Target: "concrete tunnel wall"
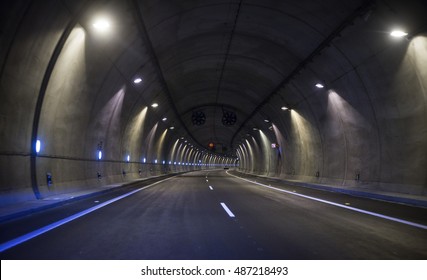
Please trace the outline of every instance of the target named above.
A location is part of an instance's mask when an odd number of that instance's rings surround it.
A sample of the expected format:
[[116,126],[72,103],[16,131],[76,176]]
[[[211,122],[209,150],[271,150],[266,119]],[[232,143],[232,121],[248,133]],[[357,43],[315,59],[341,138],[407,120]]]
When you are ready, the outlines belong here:
[[[15,20],[5,23],[0,56],[1,69],[0,120],[0,195],[2,203],[10,203],[34,198],[32,178],[36,178],[41,197],[168,173],[204,168],[217,164],[232,165],[233,161],[196,151],[169,127],[173,123],[161,121],[163,115],[150,106],[153,101],[163,104],[168,102],[158,93],[162,88],[155,78],[155,69],[143,54],[148,50],[138,42],[133,42],[136,46],[116,44],[83,28],[77,20],[85,14],[69,12],[80,11],[79,3],[68,3],[68,7],[57,1],[44,1],[33,6],[27,1],[16,1],[15,9],[8,11]],[[392,39],[386,36],[380,43],[373,33],[361,34],[360,24],[375,24],[358,22],[354,27],[350,27],[306,69],[266,105],[252,124],[260,130],[252,130],[236,149],[241,171],[266,176],[351,187],[356,186],[368,189],[427,195],[427,34],[419,34],[408,41]],[[117,27],[118,41],[137,32],[133,25],[124,23]],[[134,85],[129,79],[137,70],[144,74],[145,80],[141,86]],[[40,153],[35,155],[33,134],[35,124],[42,145]],[[139,48],[141,54],[133,53],[134,63],[130,64],[124,58],[128,49]],[[276,105],[284,103],[282,95],[287,95],[286,101],[291,111],[283,111]],[[326,82],[325,89],[314,89],[312,85],[318,81]],[[53,175],[53,186],[47,186],[46,178],[47,171]],[[103,160],[97,160],[98,146],[102,143]],[[199,163],[203,166],[177,164],[173,163]],[[49,17],[44,16],[47,10],[53,10]],[[271,148],[272,142],[280,145],[275,149]],[[39,121],[34,121],[38,109]],[[97,176],[98,171],[102,177],[100,181]]]
[[[422,195],[427,195],[427,66],[427,34],[420,34],[409,40],[396,40],[385,35],[381,46],[373,37],[378,35],[367,33],[368,38],[362,42],[351,38],[358,38],[361,34],[355,34],[359,29],[349,28],[344,34],[303,72],[284,89],[282,94],[287,96],[290,110],[282,111],[275,104],[283,104],[281,97],[276,97],[267,105],[259,119],[269,118],[273,123],[254,123],[254,126],[264,128],[260,131],[273,130],[275,135],[268,137],[270,143],[279,143],[279,149],[262,150],[270,156],[260,156],[258,145],[266,141],[261,139],[259,131],[252,131],[246,140],[242,138],[238,151],[241,171],[293,180],[348,187],[360,187],[366,189]],[[313,88],[314,83],[327,81],[324,89]],[[273,158],[274,164],[267,165],[268,157]],[[266,171],[265,166],[271,167]]]
[[[32,179],[34,177],[41,198],[54,194],[63,193],[169,173],[209,168],[205,165],[196,165],[202,154],[189,153],[190,147],[182,144],[172,154],[168,154],[178,136],[169,128],[169,124],[161,121],[162,117],[150,106],[152,102],[163,102],[156,94],[159,86],[155,81],[146,80],[140,88],[125,78],[126,74],[147,63],[144,77],[154,76],[148,62],[135,59],[135,65],[120,63],[128,46],[122,44],[120,49],[108,49],[108,39],[93,35],[76,23],[64,5],[57,1],[45,1],[36,5],[27,5],[26,1],[19,1],[12,13],[21,20],[11,22],[2,47],[1,100],[0,197],[3,204],[35,198]],[[37,124],[37,139],[41,141],[41,151],[35,155],[35,142],[32,138],[34,117],[38,102],[41,102]],[[137,30],[123,28],[120,33],[123,37]],[[43,17],[45,11],[50,9],[55,11],[51,17]],[[52,175],[53,184],[49,186],[46,178],[48,172]],[[34,175],[31,166],[31,159],[35,161]],[[102,151],[102,160],[98,159],[98,151]],[[25,7],[28,15],[32,15],[24,18]],[[38,30],[49,32],[38,34]]]

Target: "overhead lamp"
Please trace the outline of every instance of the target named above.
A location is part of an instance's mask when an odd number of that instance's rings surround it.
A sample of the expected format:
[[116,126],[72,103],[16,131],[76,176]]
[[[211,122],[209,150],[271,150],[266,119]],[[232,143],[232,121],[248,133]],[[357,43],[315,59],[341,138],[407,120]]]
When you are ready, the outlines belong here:
[[151,107],[156,108],[159,106],[158,103],[153,103],[151,106]]
[[286,106],[283,106],[282,105],[281,110],[286,111],[284,110],[289,110]]
[[101,32],[105,32],[109,30],[110,29],[110,25],[109,21],[105,18],[99,18],[95,20],[93,24],[92,24],[95,29]]
[[253,129],[254,131],[258,130],[258,128],[254,127]]
[[173,126],[172,125],[169,129],[173,130],[174,129],[176,128]]
[[400,38],[404,37],[408,35],[409,34],[401,30],[393,30],[390,34],[390,36],[398,38]]
[[271,120],[265,119],[264,122],[269,123],[270,121]]
[[315,86],[320,89],[325,87],[324,86],[324,85],[320,83],[316,83]]
[[164,122],[167,121],[167,117],[165,117],[161,120]]
[[142,78],[138,78],[140,77],[136,78],[135,78],[133,82],[136,84],[138,84],[142,82]]

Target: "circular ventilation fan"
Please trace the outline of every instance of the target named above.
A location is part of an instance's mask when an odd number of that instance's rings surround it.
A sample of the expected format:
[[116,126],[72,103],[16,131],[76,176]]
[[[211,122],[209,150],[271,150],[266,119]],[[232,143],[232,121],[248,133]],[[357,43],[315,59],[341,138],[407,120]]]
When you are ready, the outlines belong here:
[[196,111],[198,112],[193,112],[192,117],[192,121],[193,125],[195,125],[199,126],[204,124],[206,120],[206,118],[205,114],[201,111]]
[[227,126],[231,126],[235,124],[237,120],[237,117],[235,113],[230,111],[224,111],[223,114],[222,121],[223,125]]

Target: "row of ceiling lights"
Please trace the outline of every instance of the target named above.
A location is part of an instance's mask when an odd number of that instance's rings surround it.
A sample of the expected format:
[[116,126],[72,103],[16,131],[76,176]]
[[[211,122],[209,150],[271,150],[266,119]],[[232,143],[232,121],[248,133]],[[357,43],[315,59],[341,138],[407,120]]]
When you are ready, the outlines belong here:
[[[97,18],[92,25],[98,32],[104,33],[109,31],[111,27],[109,20],[105,18]],[[133,83],[137,85],[143,82],[143,79],[140,77],[135,77],[133,81]],[[160,105],[159,104],[155,102],[156,103],[152,103],[151,106],[152,108],[156,108]],[[163,117],[161,121],[165,122],[167,121],[167,117]],[[176,128],[174,126],[171,126],[168,128],[172,130]]]
[[[93,27],[100,32],[108,32],[111,26],[109,22],[106,18],[99,18],[93,23]],[[390,36],[397,38],[403,38],[409,35],[408,34],[408,33],[404,31],[400,30],[394,30],[390,32]],[[143,81],[141,77],[137,77],[133,80],[134,84],[139,84]],[[319,89],[324,89],[325,85],[321,83],[317,83],[316,82],[315,87]],[[286,111],[290,111],[293,109],[291,109],[286,106],[281,106],[281,110]],[[159,106],[158,103],[153,103],[150,107],[156,108]],[[165,117],[161,120],[165,122],[168,119]],[[168,128],[172,130],[176,127],[172,126]],[[271,122],[267,119],[265,119],[265,122],[267,123]],[[258,130],[258,128],[253,128],[253,130]]]
[[[99,18],[94,21],[93,26],[96,30],[102,33],[105,33],[109,31],[111,27],[110,23],[109,23],[108,19],[104,18]],[[143,80],[142,78],[137,76],[137,77],[134,78],[133,83],[137,85],[143,82]],[[158,103],[154,103],[150,105],[152,108],[156,108],[160,105]],[[165,122],[167,121],[167,117],[165,117],[161,119],[163,120],[161,121]],[[170,126],[169,128],[170,130],[174,130],[175,128],[174,126]],[[194,146],[190,144],[191,147],[195,147]],[[197,151],[199,150],[197,149],[196,149]],[[186,140],[185,143],[187,142]]]

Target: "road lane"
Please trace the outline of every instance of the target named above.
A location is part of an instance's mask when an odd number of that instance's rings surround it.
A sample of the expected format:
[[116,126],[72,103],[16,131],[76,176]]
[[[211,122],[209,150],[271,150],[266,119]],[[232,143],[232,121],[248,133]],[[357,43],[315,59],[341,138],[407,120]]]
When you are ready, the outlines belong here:
[[[427,255],[427,231],[398,223],[344,209],[280,192],[250,183],[243,185],[233,181],[234,177],[228,185],[234,188],[238,186],[246,189],[245,193],[230,195],[229,205],[233,205],[236,216],[249,232],[259,240],[270,253],[279,257],[289,258],[314,259],[320,258],[335,259],[425,259]],[[384,203],[376,201],[364,199],[365,204],[378,203]],[[414,211],[425,213],[425,209],[410,207]],[[336,194],[326,192],[325,196],[332,195],[336,199]],[[392,206],[405,207],[401,205],[392,204]]]
[[[188,259],[427,259],[427,231],[370,216],[269,189],[229,176],[223,171],[199,171],[175,177],[148,189],[143,190],[6,251],[1,254],[2,259]],[[230,217],[220,203],[224,203],[235,217]],[[337,195],[329,193],[335,200]],[[376,201],[364,202],[370,204]]]
[[262,254],[258,253],[251,240],[242,239],[239,229],[234,225],[234,221],[227,216],[214,193],[207,188],[206,183],[199,175],[190,174],[186,176],[180,176],[116,202],[71,222],[63,226],[9,250],[2,253],[2,259],[14,258],[47,259],[195,259],[243,259],[247,256],[251,258],[265,258]]

